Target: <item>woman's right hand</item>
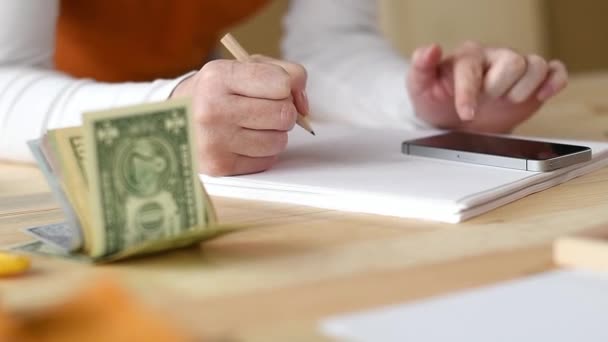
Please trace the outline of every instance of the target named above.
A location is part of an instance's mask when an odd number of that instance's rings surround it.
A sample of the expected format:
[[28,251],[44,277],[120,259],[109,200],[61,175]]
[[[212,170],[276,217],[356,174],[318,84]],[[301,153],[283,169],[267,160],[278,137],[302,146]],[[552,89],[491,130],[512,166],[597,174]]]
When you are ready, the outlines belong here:
[[189,96],[193,99],[193,109],[201,173],[213,176],[221,176],[254,173],[266,170],[275,163],[280,153],[286,149],[288,138],[287,132],[293,128],[299,113],[308,114],[308,102],[305,91],[306,83],[306,70],[300,65],[261,56],[253,56],[250,61],[243,63],[232,60],[216,60],[208,63],[194,75],[181,82],[173,91],[172,98]]

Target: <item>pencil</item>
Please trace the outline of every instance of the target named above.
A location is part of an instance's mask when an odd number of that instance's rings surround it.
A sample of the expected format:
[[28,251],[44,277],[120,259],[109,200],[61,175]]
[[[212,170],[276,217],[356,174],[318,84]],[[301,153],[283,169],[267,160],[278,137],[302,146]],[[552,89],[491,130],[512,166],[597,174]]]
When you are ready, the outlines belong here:
[[[238,61],[243,62],[247,61],[249,59],[249,55],[247,52],[233,36],[228,32],[221,40],[221,42],[224,46]],[[315,134],[307,118],[299,113],[298,114],[296,123],[301,127],[313,135]]]

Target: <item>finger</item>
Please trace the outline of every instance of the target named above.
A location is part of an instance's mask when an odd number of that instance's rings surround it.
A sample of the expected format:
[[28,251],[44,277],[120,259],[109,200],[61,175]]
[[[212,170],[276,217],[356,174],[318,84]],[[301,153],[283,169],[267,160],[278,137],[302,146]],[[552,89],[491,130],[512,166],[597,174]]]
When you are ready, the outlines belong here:
[[486,73],[484,79],[484,92],[490,97],[495,99],[501,97],[507,93],[513,86],[526,72],[527,64],[526,58],[512,50],[508,49],[488,49],[486,53],[486,57],[489,64],[489,68]]
[[306,88],[307,76],[307,71],[302,65],[298,64],[261,55],[251,55],[251,60],[275,65],[279,66],[285,70],[289,74],[291,81],[292,90],[298,91],[302,91]]
[[233,170],[232,175],[236,175],[249,174],[261,172],[269,169],[275,164],[278,159],[278,156],[264,157],[252,157],[237,155],[234,161],[234,166]]
[[305,89],[293,95],[295,99],[295,103],[297,110],[300,114],[305,115],[305,116],[310,114],[310,106],[308,96],[306,91]]
[[260,98],[274,100],[280,100],[288,98],[291,93],[291,78],[288,72],[280,66],[268,63],[250,62],[244,63],[232,60],[216,60],[208,63],[200,70],[200,79],[201,87],[211,93],[228,93],[255,98]]
[[432,87],[438,79],[438,68],[442,58],[442,51],[440,46],[436,44],[434,44],[416,49],[412,55],[410,69],[407,76],[408,86],[411,93],[415,94],[419,94]]
[[540,89],[538,93],[537,98],[540,102],[545,101],[558,93],[567,86],[568,78],[568,72],[566,67],[562,62],[557,60],[549,61],[549,74]]
[[288,131],[292,129],[297,118],[297,112],[293,103],[290,99],[280,100],[275,100],[259,99],[236,95],[228,95],[221,97],[209,97],[200,106],[201,115],[197,115],[197,121],[201,124],[207,127],[213,127],[227,123],[248,129],[267,130]]
[[250,129],[239,129],[229,143],[229,148],[231,152],[244,156],[253,157],[269,157],[277,155],[286,149],[288,140],[288,136],[286,132],[274,131],[252,130]]
[[482,48],[476,44],[468,43],[454,58],[454,82],[455,104],[456,110],[461,120],[469,121],[474,118],[477,105],[482,86],[485,61],[485,57]]
[[542,57],[535,55],[529,55],[526,57],[527,63],[526,73],[516,82],[507,95],[510,100],[515,103],[522,103],[532,96],[547,77],[549,69],[546,61]]
[[243,128],[258,130],[263,130],[290,131],[294,126],[297,119],[298,113],[294,104],[291,100],[264,100],[256,99],[252,102],[250,98],[238,97],[239,99],[233,102],[232,112],[234,116],[234,122],[239,126]]
[[291,82],[292,95],[297,108],[299,112],[305,115],[309,115],[309,101],[306,93],[307,75],[307,71],[302,65],[272,58],[260,55],[255,55],[251,57],[254,60],[272,64],[282,67],[290,76]]

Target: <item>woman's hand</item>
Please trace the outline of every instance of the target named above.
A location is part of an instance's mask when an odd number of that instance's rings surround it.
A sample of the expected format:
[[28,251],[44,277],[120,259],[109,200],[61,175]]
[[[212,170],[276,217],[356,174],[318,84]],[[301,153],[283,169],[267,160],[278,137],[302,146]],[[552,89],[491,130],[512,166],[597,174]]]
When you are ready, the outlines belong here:
[[288,139],[287,132],[292,129],[296,121],[298,111],[303,114],[308,113],[308,101],[305,94],[306,80],[306,71],[302,66],[261,56],[253,56],[249,62],[243,63],[231,60],[218,60],[209,62],[196,74],[180,83],[173,92],[172,97],[181,97],[188,96],[193,98],[194,123],[197,130],[197,144],[200,160],[201,172],[213,176],[237,175],[264,171],[273,165],[282,151],[286,148]]
[[527,119],[541,107],[544,102],[555,95],[566,86],[568,77],[566,69],[562,62],[556,60],[548,61],[537,55],[522,55],[510,49],[484,47],[474,42],[467,42],[450,55],[443,57],[441,47],[434,45],[417,49],[413,55],[407,81],[408,90],[416,113],[422,120],[441,128],[458,129],[482,132],[502,133],[511,131],[514,127]]

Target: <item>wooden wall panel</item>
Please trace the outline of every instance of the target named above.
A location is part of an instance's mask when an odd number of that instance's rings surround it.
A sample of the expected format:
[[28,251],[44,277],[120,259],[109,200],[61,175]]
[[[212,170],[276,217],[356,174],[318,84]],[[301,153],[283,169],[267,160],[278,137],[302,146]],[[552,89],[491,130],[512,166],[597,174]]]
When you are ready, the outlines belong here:
[[[562,58],[573,72],[604,69],[608,68],[608,1],[600,0],[444,0],[378,0],[381,14],[381,26],[398,49],[405,55],[409,55],[415,47],[432,42],[437,42],[450,49],[456,46],[466,39],[474,39],[494,45],[509,46],[521,51],[539,53],[548,57]],[[251,52],[261,53],[273,56],[279,56],[279,42],[281,34],[281,18],[288,6],[288,0],[275,0],[257,16],[233,29],[235,34]]]
[[383,28],[401,51],[408,54],[417,46],[431,42],[440,43],[449,49],[457,46],[466,39],[474,39],[488,44],[512,47],[522,51],[533,51],[541,54],[546,53],[546,27],[542,13],[544,9],[543,0],[458,0],[454,1],[438,0],[380,0]]
[[608,1],[600,0],[547,0],[549,23],[548,21],[549,44],[552,54],[564,60],[572,71],[586,71],[608,69]]
[[[233,29],[232,32],[235,36],[248,51],[250,53],[264,54],[264,55],[276,57],[280,56],[280,38],[282,34],[282,17],[288,6],[288,0],[275,0],[265,8],[256,16],[251,18]],[[230,1],[247,1],[245,0],[227,0]],[[225,56],[227,51],[222,50]]]

